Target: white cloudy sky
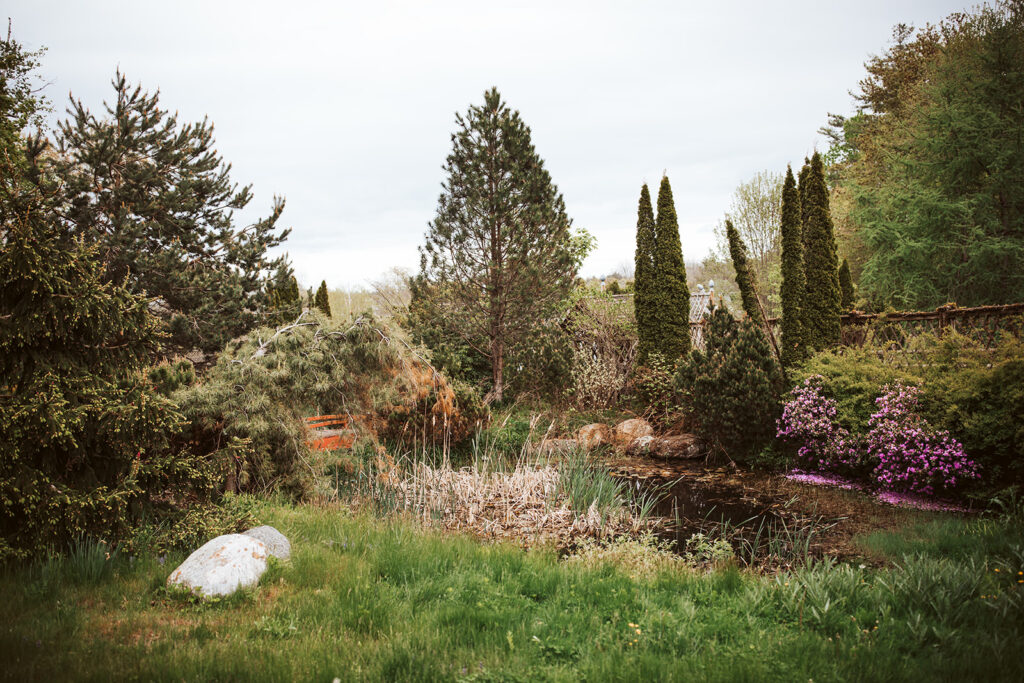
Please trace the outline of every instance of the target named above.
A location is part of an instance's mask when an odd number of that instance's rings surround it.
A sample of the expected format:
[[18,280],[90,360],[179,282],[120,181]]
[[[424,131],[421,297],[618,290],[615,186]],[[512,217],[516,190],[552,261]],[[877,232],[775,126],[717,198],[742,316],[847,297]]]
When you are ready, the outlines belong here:
[[672,181],[686,259],[701,259],[713,242],[712,231],[736,185],[763,169],[781,170],[823,144],[816,132],[830,112],[847,112],[866,57],[885,48],[895,23],[924,24],[966,7],[965,0],[863,0],[859,2],[558,2],[291,2],[2,0],[3,15],[12,18],[14,36],[29,48],[48,47],[42,68],[57,114],[62,116],[69,91],[96,111],[111,91],[108,83],[118,65],[131,80],[161,91],[161,104],[188,119],[212,119],[220,153],[233,164],[234,180],[255,185],[251,219],[267,210],[275,193],[288,198],[283,222],[294,230],[286,246],[302,283],[357,287],[394,266],[416,267],[421,239],[434,211],[456,111],[463,111],[493,84],[522,114],[575,223],[596,235],[599,245],[584,266],[584,275],[602,275],[633,259],[636,202],[641,182],[657,183],[665,170]]

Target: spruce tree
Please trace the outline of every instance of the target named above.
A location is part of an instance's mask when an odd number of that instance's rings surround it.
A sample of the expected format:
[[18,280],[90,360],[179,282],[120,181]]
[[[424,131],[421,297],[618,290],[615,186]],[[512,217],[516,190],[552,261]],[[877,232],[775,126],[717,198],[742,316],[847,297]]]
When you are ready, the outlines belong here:
[[321,284],[316,293],[314,303],[315,307],[319,309],[330,318],[332,316],[328,293],[325,280]]
[[430,223],[421,255],[421,273],[440,298],[441,322],[451,327],[469,346],[489,359],[493,376],[488,400],[502,401],[506,385],[506,360],[543,325],[572,288],[584,244],[575,240],[562,197],[532,143],[530,131],[517,111],[511,110],[494,87],[485,93],[483,105],[471,106],[466,116],[456,115],[457,131],[452,136],[453,149],[445,165],[446,176],[435,219]]
[[840,267],[839,274],[839,280],[841,299],[841,312],[847,313],[854,309],[854,291],[850,269],[847,259],[844,258]]
[[750,270],[747,257],[747,248],[731,220],[726,219],[726,231],[730,254],[735,272],[735,279],[740,290],[743,308],[748,318],[757,325],[762,327],[765,323],[757,297],[756,286],[753,274]]
[[837,345],[840,338],[840,298],[837,251],[821,154],[814,152],[806,180],[801,186],[802,203],[806,209],[806,218],[803,225],[805,288],[805,338],[807,345],[816,350],[822,350]]
[[128,524],[129,509],[158,487],[166,460],[167,435],[174,432],[180,419],[167,399],[157,394],[140,371],[159,344],[157,321],[148,311],[148,300],[105,278],[98,248],[67,232],[59,215],[64,208],[55,187],[38,168],[30,177],[44,180],[45,186],[28,181],[13,162],[0,162],[0,375],[0,558],[25,557],[83,536],[112,538]]
[[801,223],[801,200],[791,168],[788,166],[783,187],[781,217],[782,264],[782,282],[780,290],[782,312],[780,353],[783,366],[788,368],[806,358],[806,351],[803,332],[804,326],[803,302],[806,290],[804,268],[802,228]]
[[655,300],[656,329],[658,334],[657,350],[671,363],[688,353],[691,347],[689,319],[690,304],[677,218],[670,184],[667,176],[662,178],[657,201],[658,212],[656,220],[654,265],[656,293]]
[[655,218],[648,187],[646,183],[642,186],[638,207],[634,283],[634,307],[638,336],[637,362],[644,365],[651,353],[657,350],[660,336],[657,324],[655,267],[654,263],[655,239]]

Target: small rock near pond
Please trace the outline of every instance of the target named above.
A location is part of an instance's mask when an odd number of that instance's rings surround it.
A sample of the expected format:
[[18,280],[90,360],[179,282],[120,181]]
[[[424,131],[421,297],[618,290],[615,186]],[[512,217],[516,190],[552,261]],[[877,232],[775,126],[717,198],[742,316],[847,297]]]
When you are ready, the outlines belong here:
[[267,567],[268,549],[261,540],[242,534],[229,534],[214,538],[195,551],[167,577],[167,585],[180,587],[206,597],[229,595],[239,589],[256,585]]
[[569,452],[577,447],[577,442],[573,439],[545,439],[535,448],[539,454],[564,453]]
[[290,543],[288,539],[274,527],[264,525],[242,532],[247,536],[260,540],[265,545],[270,556],[276,557],[281,560],[288,560],[290,557]]
[[593,423],[582,427],[577,431],[576,442],[581,448],[587,451],[591,451],[604,444],[610,443],[612,439],[611,429],[607,425],[600,423]]
[[697,437],[691,433],[671,436],[661,437],[646,436],[635,440],[628,445],[626,450],[629,455],[648,456],[666,459],[690,459],[697,458],[703,455],[703,450]]
[[615,426],[614,431],[614,439],[618,444],[627,445],[642,437],[654,435],[654,429],[647,421],[640,418],[633,418],[622,422]]

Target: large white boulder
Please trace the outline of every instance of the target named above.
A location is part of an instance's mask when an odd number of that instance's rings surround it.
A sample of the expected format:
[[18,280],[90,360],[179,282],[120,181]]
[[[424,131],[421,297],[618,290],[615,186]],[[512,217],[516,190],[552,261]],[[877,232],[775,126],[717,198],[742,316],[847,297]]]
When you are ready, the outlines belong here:
[[240,534],[229,534],[214,538],[195,551],[168,576],[167,586],[178,586],[207,597],[228,595],[239,589],[256,585],[267,566],[268,551],[266,545],[259,539]]
[[290,543],[288,539],[274,527],[263,525],[244,532],[244,535],[252,537],[262,541],[270,555],[281,560],[286,560],[290,558]]

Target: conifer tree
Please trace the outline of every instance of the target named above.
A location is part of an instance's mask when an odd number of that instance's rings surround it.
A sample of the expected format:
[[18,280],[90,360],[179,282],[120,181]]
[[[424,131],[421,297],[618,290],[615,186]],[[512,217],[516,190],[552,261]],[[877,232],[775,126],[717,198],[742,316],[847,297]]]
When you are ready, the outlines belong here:
[[332,316],[328,293],[325,280],[321,284],[316,293],[314,303],[315,307],[319,309],[330,318]]
[[470,347],[490,360],[492,379],[488,400],[502,401],[506,385],[506,359],[537,330],[569,292],[577,273],[580,248],[575,244],[563,199],[532,143],[530,130],[516,111],[511,110],[494,87],[484,94],[484,103],[455,118],[459,129],[452,136],[453,149],[445,165],[446,176],[435,219],[430,223],[421,255],[421,273],[441,299],[441,322],[450,326]]
[[840,299],[837,250],[822,159],[816,151],[812,158],[806,181],[801,186],[802,203],[806,210],[806,218],[803,225],[805,288],[805,338],[807,345],[816,350],[822,350],[838,344],[840,336]]
[[655,243],[654,264],[656,295],[655,299],[656,329],[659,336],[657,349],[670,363],[689,353],[691,346],[689,319],[690,303],[676,211],[669,181],[666,175],[661,181],[657,203],[658,210],[655,228]]
[[[149,312],[147,300],[104,278],[97,248],[66,232],[57,212],[63,208],[55,188],[38,168],[30,177],[41,178],[46,185],[29,182],[14,163],[2,162],[0,181],[0,353],[0,559],[24,557],[84,535],[110,537],[126,526],[129,509],[157,484],[166,456],[167,435],[173,432],[180,420],[169,401],[156,393],[140,371],[159,344],[156,320]],[[39,162],[27,155],[30,165]]]
[[787,166],[787,171],[783,187],[781,217],[782,265],[782,282],[780,290],[782,312],[781,331],[781,360],[784,367],[790,367],[807,356],[803,337],[804,321],[803,303],[805,295],[805,282],[801,217],[801,200],[791,168]]
[[747,248],[731,220],[726,219],[726,231],[730,254],[735,272],[735,279],[740,290],[743,308],[748,318],[759,326],[763,326],[765,322],[757,297],[756,286],[753,274],[750,270],[747,257]]
[[660,337],[657,327],[656,288],[654,257],[655,247],[655,218],[648,187],[646,183],[642,185],[638,208],[634,281],[634,306],[638,337],[637,362],[644,365],[651,352],[657,350]]
[[841,312],[847,313],[854,309],[854,289],[849,265],[847,259],[844,258],[840,267],[839,274],[839,280],[841,300]]
[[63,182],[67,208],[62,212],[74,234],[99,247],[108,280],[126,283],[131,291],[160,299],[162,308],[168,310],[169,351],[198,347],[206,351],[219,351],[225,342],[260,322],[269,302],[269,286],[275,271],[287,264],[287,256],[269,258],[268,250],[282,243],[290,231],[276,227],[284,202],[276,198],[269,216],[244,227],[235,225],[234,214],[251,203],[250,187],[240,187],[230,179],[230,166],[216,152],[211,123],[180,124],[175,114],[161,108],[157,96],[131,86],[119,71],[112,82],[116,98],[106,106],[106,115],[95,116],[79,100],[71,100],[70,118],[59,125],[57,171]]

